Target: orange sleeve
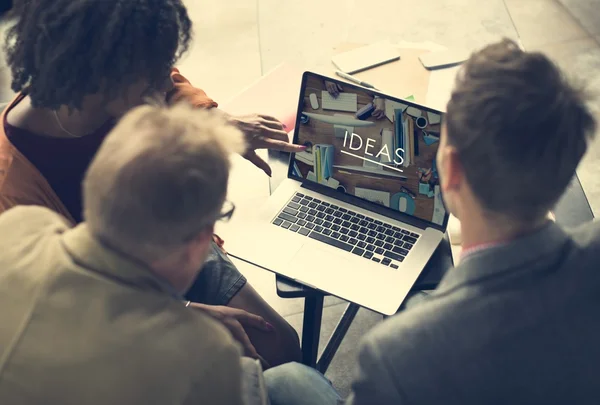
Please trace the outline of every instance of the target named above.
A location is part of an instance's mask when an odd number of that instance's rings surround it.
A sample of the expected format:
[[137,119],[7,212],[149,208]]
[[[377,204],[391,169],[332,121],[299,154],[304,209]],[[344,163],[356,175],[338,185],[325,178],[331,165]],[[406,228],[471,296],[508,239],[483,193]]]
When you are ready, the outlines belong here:
[[191,104],[195,108],[213,108],[218,107],[218,104],[212,99],[202,90],[193,86],[188,79],[181,74],[177,68],[173,68],[171,72],[171,77],[174,87],[167,95],[167,103],[176,103],[180,101],[186,101]]

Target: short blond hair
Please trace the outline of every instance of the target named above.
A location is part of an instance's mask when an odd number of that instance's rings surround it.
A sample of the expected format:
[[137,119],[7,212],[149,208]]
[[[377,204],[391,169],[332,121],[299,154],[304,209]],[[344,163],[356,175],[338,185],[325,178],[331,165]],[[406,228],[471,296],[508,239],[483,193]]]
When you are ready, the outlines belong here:
[[87,171],[83,184],[84,217],[92,233],[103,240],[133,256],[146,261],[156,260],[184,245],[188,240],[216,221],[225,200],[230,166],[229,155],[244,150],[243,136],[239,130],[226,124],[222,115],[215,111],[193,110],[188,105],[178,105],[170,108],[145,105],[134,109],[124,116],[105,140]]

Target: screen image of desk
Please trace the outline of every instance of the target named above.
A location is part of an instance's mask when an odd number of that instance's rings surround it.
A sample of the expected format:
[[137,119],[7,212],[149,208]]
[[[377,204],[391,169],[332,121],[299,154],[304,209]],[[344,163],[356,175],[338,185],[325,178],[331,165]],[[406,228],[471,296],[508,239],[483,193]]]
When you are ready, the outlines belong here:
[[[441,113],[418,106],[402,100],[380,97],[363,88],[309,74],[304,81],[300,121],[296,135],[296,143],[307,145],[307,150],[294,156],[294,175],[420,218],[438,224],[443,224],[445,212],[441,199],[438,176],[435,161],[441,127]],[[327,82],[340,84],[342,88],[337,98],[328,91]]]

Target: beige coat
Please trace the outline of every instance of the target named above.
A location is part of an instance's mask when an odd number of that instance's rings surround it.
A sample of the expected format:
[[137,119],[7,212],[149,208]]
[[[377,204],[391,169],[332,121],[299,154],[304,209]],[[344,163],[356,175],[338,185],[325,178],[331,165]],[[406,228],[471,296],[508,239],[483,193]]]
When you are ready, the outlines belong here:
[[238,405],[242,403],[240,349],[225,328],[198,310],[185,307],[169,285],[140,264],[103,246],[91,236],[85,224],[71,228],[66,220],[47,208],[37,207],[15,207],[0,216],[0,405],[59,404],[63,405],[150,404]]

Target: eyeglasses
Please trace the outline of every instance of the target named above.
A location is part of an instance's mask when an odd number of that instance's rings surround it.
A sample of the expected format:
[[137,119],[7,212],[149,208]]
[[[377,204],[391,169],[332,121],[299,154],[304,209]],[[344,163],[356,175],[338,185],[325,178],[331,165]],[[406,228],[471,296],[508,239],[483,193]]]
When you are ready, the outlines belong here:
[[[226,222],[230,220],[235,210],[235,206],[230,200],[226,200],[223,205],[221,212],[216,217],[213,222],[220,221],[224,221]],[[184,239],[184,242],[188,242],[194,239],[200,232],[195,232],[188,237]]]
[[216,221],[224,221],[226,222],[230,220],[233,215],[235,211],[235,204],[228,200],[226,200],[223,205],[223,208],[220,214],[217,216]]

